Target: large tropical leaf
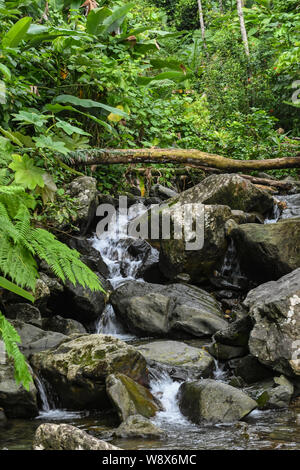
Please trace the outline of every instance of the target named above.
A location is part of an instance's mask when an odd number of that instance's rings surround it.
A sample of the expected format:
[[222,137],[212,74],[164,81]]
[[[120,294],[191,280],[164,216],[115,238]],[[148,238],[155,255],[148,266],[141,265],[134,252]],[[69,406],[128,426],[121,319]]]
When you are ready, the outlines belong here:
[[0,277],[0,287],[1,287],[10,291],[32,302],[35,300],[32,294],[21,288],[14,283],[9,281],[5,278],[1,276]]
[[103,22],[104,20],[112,14],[112,10],[106,7],[104,7],[100,8],[94,9],[90,11],[87,17],[86,28],[87,33],[90,34],[97,35],[100,31],[104,29]]
[[2,46],[5,48],[14,48],[18,46],[20,42],[24,39],[31,23],[32,19],[31,17],[25,17],[21,19],[16,23],[15,23],[5,35],[2,40]]
[[87,108],[101,108],[111,113],[114,113],[119,115],[123,117],[128,117],[128,115],[123,111],[117,108],[112,107],[105,104],[101,103],[88,99],[83,99],[70,95],[63,94],[58,96],[54,98],[52,102],[55,103],[71,104],[73,105],[82,107]]

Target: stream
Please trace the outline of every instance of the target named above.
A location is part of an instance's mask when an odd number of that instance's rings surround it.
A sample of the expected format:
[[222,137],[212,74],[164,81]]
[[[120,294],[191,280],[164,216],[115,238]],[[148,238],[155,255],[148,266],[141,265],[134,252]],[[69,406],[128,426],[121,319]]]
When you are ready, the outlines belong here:
[[[161,402],[164,408],[152,419],[153,423],[166,431],[166,438],[161,440],[129,439],[117,439],[111,437],[111,430],[119,425],[116,416],[109,412],[78,412],[55,408],[50,390],[40,377],[35,380],[39,393],[41,411],[37,418],[30,420],[10,419],[8,429],[0,433],[0,449],[18,450],[31,448],[33,438],[36,428],[43,422],[68,423],[76,426],[96,436],[124,449],[204,449],[208,450],[227,449],[300,449],[300,403],[285,410],[260,411],[256,410],[249,414],[244,420],[234,424],[226,424],[213,425],[209,424],[197,425],[191,423],[180,412],[176,397],[180,384],[169,377],[167,373],[159,373],[151,369],[151,391]],[[127,280],[139,279],[138,272],[143,261],[130,256],[127,251],[129,239],[126,233],[128,218],[119,215],[119,231],[113,240],[105,234],[99,238],[95,237],[91,239],[92,246],[99,250],[109,269],[109,281],[114,289]],[[115,336],[134,345],[141,341],[124,329],[117,319],[112,305],[108,303],[103,314],[95,325],[95,332]],[[229,264],[234,254],[234,248],[231,243],[221,272],[228,274],[232,270],[239,275],[239,266]],[[226,381],[227,375],[222,365],[215,361],[214,380]],[[275,223],[279,214],[274,214],[267,223]],[[132,217],[141,214],[137,211]]]

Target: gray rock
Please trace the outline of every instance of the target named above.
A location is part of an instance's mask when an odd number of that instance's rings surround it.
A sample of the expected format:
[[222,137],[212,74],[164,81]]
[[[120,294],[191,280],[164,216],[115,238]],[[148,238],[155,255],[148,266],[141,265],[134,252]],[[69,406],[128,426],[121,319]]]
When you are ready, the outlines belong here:
[[112,408],[107,394],[105,382],[108,375],[118,373],[126,375],[144,386],[148,386],[148,373],[145,359],[135,348],[109,335],[91,334],[68,338],[55,349],[34,354],[29,358],[35,371],[49,383],[56,392],[62,407],[74,409],[105,409]]
[[275,280],[294,270],[300,266],[300,219],[290,219],[288,220],[282,220],[275,224],[246,224],[234,227],[230,233],[235,243],[243,272],[252,280],[264,282],[270,280]]
[[212,175],[203,180],[202,182],[183,193],[186,202],[199,202],[211,205],[220,204],[229,206],[232,210],[238,210],[246,212],[257,212],[264,214],[273,207],[273,198],[266,191],[262,190],[247,180],[236,174],[221,174],[219,175]]
[[191,379],[195,380],[204,377],[209,377],[212,373],[214,369],[214,360],[205,350],[187,345],[187,344],[176,341],[168,341],[158,341],[147,343],[137,347],[137,348],[145,358],[150,367],[161,371],[165,371],[173,378],[184,380]]
[[225,345],[221,343],[213,342],[208,348],[209,353],[214,357],[219,360],[223,361],[227,361],[234,358],[238,358],[242,357],[246,355],[248,351],[248,348],[244,346],[237,346]]
[[[229,207],[224,205],[207,205],[203,207],[204,214],[202,219],[194,212],[191,213],[191,218],[194,226],[199,225],[200,236],[198,237],[200,242],[203,238],[203,245],[199,243],[200,249],[190,249],[186,243],[194,240],[195,234],[191,232],[189,225],[185,225],[182,238],[178,239],[174,238],[173,228],[171,230],[171,239],[160,239],[160,258],[159,265],[160,269],[166,278],[173,280],[178,274],[185,273],[189,274],[192,282],[200,283],[209,279],[212,275],[215,269],[219,267],[225,255],[228,245],[225,232],[225,225],[231,216],[231,211]],[[166,202],[166,207],[162,209],[162,214],[171,219],[171,226],[172,228],[178,219],[178,211],[182,213],[182,209],[189,201],[182,192],[176,204],[172,199]],[[194,204],[198,201],[192,201]]]
[[42,322],[42,328],[45,330],[55,331],[68,336],[74,334],[85,334],[86,330],[82,324],[75,320],[62,317],[58,315],[53,317],[48,318],[44,318]]
[[[59,313],[61,313],[68,318],[72,318],[86,325],[97,320],[104,310],[106,303],[106,294],[101,291],[92,291],[88,288],[78,284],[74,285],[70,281],[66,281],[65,288],[64,310]],[[103,288],[106,290],[110,290],[112,285],[99,274],[99,279]]]
[[11,360],[7,360],[4,364],[0,362],[0,407],[3,408],[5,413],[8,418],[31,418],[38,415],[37,395],[37,391],[33,382],[30,385],[29,392],[21,385],[17,385],[14,374],[14,367]]
[[10,321],[17,331],[20,336],[21,340],[21,344],[20,348],[23,353],[27,356],[33,353],[49,349],[57,346],[61,342],[67,338],[66,336],[60,333],[49,331],[45,331],[33,325],[16,320]]
[[250,332],[253,326],[253,324],[249,315],[248,315],[229,324],[227,328],[217,332],[214,336],[214,340],[218,343],[226,345],[244,347],[248,345],[248,343]]
[[120,448],[114,446],[104,441],[98,439],[90,435],[84,431],[68,424],[54,424],[46,423],[39,426],[36,431],[33,443],[33,450],[102,450],[120,450]]
[[6,427],[7,423],[7,419],[4,411],[1,407],[0,410],[0,428]]
[[132,281],[128,281],[115,290],[111,296],[111,302],[117,315],[129,330],[143,335],[163,337],[168,336],[180,338],[186,334],[199,337],[211,335],[227,326],[227,322],[222,317],[223,315],[219,304],[210,294],[199,288],[182,284],[160,285]]
[[248,415],[251,411],[257,407],[256,402],[240,390],[221,382],[208,379],[192,382],[186,382],[180,386],[179,393],[179,404],[181,412],[193,422],[198,424],[202,421],[214,423],[229,423],[237,421]]
[[278,199],[286,204],[286,206],[283,210],[280,216],[280,220],[281,219],[295,218],[300,217],[300,194],[293,194],[295,195],[290,195],[282,196],[278,197]]
[[165,432],[161,429],[153,424],[150,420],[142,416],[138,415],[133,415],[128,417],[126,421],[124,422],[115,430],[114,435],[119,438],[132,438],[155,439],[160,439],[165,437]]
[[240,377],[244,380],[246,384],[251,384],[274,376],[274,372],[263,365],[254,357],[250,355],[237,359],[229,360],[229,366],[236,376]]
[[73,180],[68,186],[67,191],[71,197],[75,199],[76,213],[75,220],[72,220],[73,225],[75,225],[79,227],[81,235],[87,234],[95,216],[98,201],[97,180],[94,178],[86,176],[82,176]]
[[32,324],[39,327],[42,321],[41,316],[39,309],[35,307],[31,304],[23,303],[16,304],[11,304],[6,306],[6,318],[13,319]]
[[254,327],[251,332],[249,342],[249,347],[251,354],[257,358],[262,363],[276,371],[292,377],[299,377],[300,373],[300,274],[300,268],[287,275],[277,281],[273,281],[263,284],[249,292],[244,303],[254,321]]
[[165,200],[173,197],[178,195],[178,192],[175,191],[167,187],[163,186],[159,184],[155,184],[157,185],[152,186],[149,193],[150,197],[153,197],[158,198],[162,200]]
[[123,374],[111,374],[106,379],[106,391],[112,403],[117,410],[121,422],[126,420],[129,416],[139,414],[146,418],[153,417],[160,408],[158,405],[157,401],[152,395],[150,391],[127,376]]

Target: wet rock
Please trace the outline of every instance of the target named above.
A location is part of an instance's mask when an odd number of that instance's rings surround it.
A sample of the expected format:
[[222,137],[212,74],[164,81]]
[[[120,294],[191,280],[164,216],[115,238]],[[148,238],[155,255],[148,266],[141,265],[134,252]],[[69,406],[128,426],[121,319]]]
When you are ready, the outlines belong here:
[[37,326],[41,326],[42,319],[41,318],[41,314],[38,308],[34,307],[32,304],[23,303],[11,304],[6,306],[6,318],[13,319],[28,323]]
[[232,209],[247,212],[257,212],[263,214],[273,207],[273,198],[266,192],[258,188],[249,181],[236,174],[221,174],[219,175],[211,175],[197,185],[181,194],[180,197],[184,194],[185,202],[195,202],[212,205],[218,204],[227,205]]
[[69,185],[67,189],[68,194],[73,198],[75,198],[75,203],[72,204],[76,207],[76,214],[72,220],[72,224],[78,226],[82,235],[84,235],[88,232],[91,225],[95,216],[98,200],[97,183],[96,179],[91,177],[86,176],[82,176],[73,180]]
[[178,193],[175,191],[167,187],[163,186],[159,184],[155,184],[157,185],[152,186],[149,193],[150,197],[153,197],[158,198],[162,200],[166,200],[170,198],[172,198],[178,196]]
[[248,415],[251,411],[257,407],[256,402],[240,390],[221,382],[208,379],[204,379],[196,382],[186,382],[180,386],[179,393],[179,404],[181,412],[193,422],[197,424],[201,423],[201,421],[205,421],[213,423],[229,423],[237,421]]
[[223,361],[227,361],[231,359],[236,358],[242,357],[246,355],[248,351],[248,348],[244,346],[237,346],[225,345],[220,343],[214,342],[209,346],[208,350],[211,355],[217,359]]
[[171,239],[160,239],[160,254],[159,265],[160,269],[167,279],[173,280],[178,274],[185,273],[189,274],[192,282],[200,283],[209,279],[224,257],[227,249],[228,244],[225,234],[225,222],[231,218],[231,211],[229,207],[224,205],[208,205],[203,207],[203,223],[196,210],[190,212],[190,215],[194,226],[196,226],[196,219],[199,227],[199,248],[196,247],[192,249],[187,244],[194,241],[195,235],[190,229],[190,224],[184,226],[183,235],[181,239],[174,239],[173,227],[179,217],[178,212],[182,213],[182,209],[189,200],[185,198],[185,193],[181,193],[176,204],[171,200],[166,203],[166,207],[162,211],[162,215],[171,219]]
[[48,318],[44,318],[42,322],[42,329],[47,330],[58,332],[68,336],[74,334],[85,334],[86,330],[82,324],[75,320],[62,317],[58,315],[53,317]]
[[235,227],[230,233],[235,243],[243,271],[250,279],[263,282],[270,280],[276,280],[292,271],[300,266],[300,219],[291,219],[287,220],[283,220],[275,224],[267,224],[263,225],[253,224],[246,224]]
[[149,343],[143,344],[137,348],[145,358],[150,367],[158,370],[167,372],[172,378],[183,380],[191,379],[195,380],[204,377],[210,377],[214,369],[214,360],[206,350],[195,347],[192,347],[184,343],[173,341],[157,341]]
[[300,335],[300,267],[277,281],[273,281],[263,284],[249,292],[244,304],[254,321],[254,327],[251,332],[249,342],[250,353],[257,358],[263,364],[287,376],[296,377],[300,375],[300,345],[299,341]]
[[282,196],[278,198],[282,202],[286,205],[280,216],[280,220],[281,219],[295,218],[300,217],[300,194],[294,194],[292,195]]
[[148,386],[148,373],[145,359],[135,348],[112,336],[98,334],[82,335],[76,338],[69,338],[63,342],[55,349],[35,354],[29,359],[35,371],[49,383],[58,395],[61,406],[73,409],[106,409],[111,407],[106,391],[105,381],[108,375],[118,373],[124,374],[144,386]]
[[199,288],[182,284],[161,285],[157,284],[151,284],[133,281],[128,281],[114,291],[111,297],[111,302],[118,317],[130,331],[147,336],[151,335],[160,337],[165,336],[181,338],[184,334],[201,337],[211,335],[217,331],[225,328],[228,324],[222,317],[223,315],[219,304],[210,294]]
[[36,431],[33,444],[33,450],[103,450],[120,450],[120,449],[104,441],[98,439],[90,435],[84,431],[68,424],[58,424],[46,423],[39,426]]
[[80,258],[82,262],[88,266],[92,271],[100,273],[104,277],[109,277],[109,270],[100,253],[100,252],[93,247],[91,242],[85,238],[76,238],[74,237],[69,240],[68,245],[72,248],[77,250],[81,254]]
[[273,376],[274,374],[273,372],[262,364],[254,357],[250,355],[238,359],[234,359],[229,362],[229,366],[236,376],[241,377],[247,384],[251,384],[265,379]]
[[[70,281],[66,281],[65,288],[65,296],[63,305],[60,312],[64,316],[68,318],[72,318],[86,325],[97,320],[104,310],[106,303],[106,294],[101,291],[92,291],[88,288],[78,284],[74,285]],[[99,274],[98,276],[102,286],[107,291],[111,289],[111,284],[107,281]]]
[[127,376],[123,374],[111,374],[106,379],[106,391],[112,403],[117,410],[121,422],[126,420],[129,416],[138,414],[146,418],[153,417],[160,408],[158,405],[157,401],[152,395],[150,391]]
[[60,333],[51,331],[45,331],[33,325],[16,320],[10,321],[17,331],[20,336],[21,340],[21,344],[20,348],[23,353],[27,356],[35,352],[46,350],[50,348],[56,347],[59,343],[66,339],[66,336]]
[[[17,385],[15,378],[13,364],[11,360],[6,360],[5,364],[0,362],[0,407],[4,409],[5,415],[9,418],[31,418],[38,415],[37,395],[37,391],[33,382],[30,385],[29,392],[21,385]],[[0,423],[1,421],[1,415],[0,417]]]
[[6,427],[7,423],[7,419],[4,411],[1,407],[0,410],[0,428]]
[[275,376],[274,381],[277,386],[269,391],[269,398],[267,404],[269,408],[287,408],[289,405],[293,395],[294,391],[294,387],[292,383],[284,376],[276,377]]
[[150,420],[140,415],[131,415],[118,427],[114,433],[115,436],[121,438],[132,438],[155,439],[160,439],[165,437],[165,432],[161,429],[153,424]]
[[64,287],[56,278],[44,273],[45,272],[40,272],[40,278],[36,281],[35,300],[35,306],[38,307],[42,314],[46,315],[50,312],[56,310],[61,303],[64,291]]
[[226,345],[244,347],[248,345],[248,343],[250,332],[253,326],[253,324],[250,316],[246,316],[235,321],[229,324],[228,324],[227,328],[220,331],[216,332],[214,336],[214,340],[218,343]]

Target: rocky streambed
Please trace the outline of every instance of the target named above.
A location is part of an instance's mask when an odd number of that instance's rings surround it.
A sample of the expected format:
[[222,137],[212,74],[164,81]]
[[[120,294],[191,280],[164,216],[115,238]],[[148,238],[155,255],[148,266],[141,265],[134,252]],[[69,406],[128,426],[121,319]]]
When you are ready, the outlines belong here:
[[[296,182],[293,194],[276,196],[237,175],[212,175],[191,189],[178,194],[160,186],[153,187],[149,197],[132,196],[129,200],[131,208],[129,216],[118,211],[119,231],[114,237],[106,233],[97,238],[95,209],[99,203],[111,203],[118,210],[118,199],[97,194],[95,179],[86,177],[77,178],[69,187],[78,199],[78,221],[72,221],[80,227],[81,235],[73,234],[66,241],[80,252],[84,262],[98,274],[107,293],[93,292],[71,284],[63,286],[51,273],[46,265],[41,265],[37,301],[33,307],[11,294],[2,294],[3,310],[20,334],[24,351],[32,368],[35,380],[28,392],[14,384],[12,365],[5,359],[0,365],[0,448],[19,449],[34,448],[105,448],[105,442],[126,449],[299,449],[300,389],[300,201]],[[191,239],[187,230],[181,240],[173,237],[178,207],[198,203],[204,204],[204,245],[199,249],[187,250],[185,242]],[[171,219],[171,240],[161,239],[149,231],[147,242],[127,235],[128,222],[151,213],[153,203],[161,206]],[[59,427],[63,422],[77,428]],[[49,423],[36,432],[41,423]],[[89,435],[97,438],[89,442]]]

